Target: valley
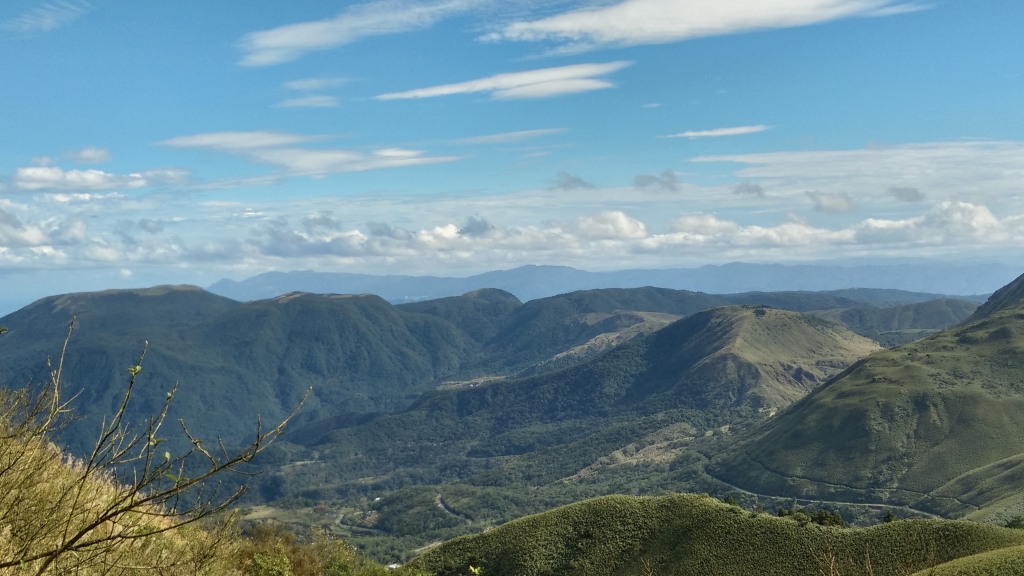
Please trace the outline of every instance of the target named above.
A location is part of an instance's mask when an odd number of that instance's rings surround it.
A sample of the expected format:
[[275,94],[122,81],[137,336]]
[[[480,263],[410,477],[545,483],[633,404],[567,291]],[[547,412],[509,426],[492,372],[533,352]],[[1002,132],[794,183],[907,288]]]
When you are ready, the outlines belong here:
[[871,524],[889,507],[905,515],[957,514],[959,510],[926,508],[911,500],[873,494],[872,498],[766,487],[720,471],[763,427],[775,425],[829,383],[896,345],[927,346],[930,339],[915,341],[989,310],[969,300],[891,290],[710,294],[655,288],[585,290],[525,302],[502,290],[480,289],[462,295],[395,306],[375,296],[292,293],[242,304],[192,287],[172,286],[141,290],[72,294],[44,299],[0,320],[10,330],[1,342],[0,367],[7,382],[39,378],[45,357],[57,349],[72,315],[78,320],[65,365],[81,392],[75,406],[82,416],[62,435],[69,449],[80,452],[113,398],[112,384],[124,380],[123,366],[149,342],[142,387],[132,415],[147,415],[175,380],[186,400],[173,406],[171,416],[187,421],[198,435],[236,441],[258,414],[268,419],[284,415],[310,386],[312,395],[281,441],[251,464],[259,476],[227,480],[253,486],[242,504],[243,522],[325,527],[383,562],[406,561],[437,543],[491,529],[524,516],[607,494],[654,496],[685,492],[733,495],[751,505],[784,507],[816,500],[841,511],[849,521]]

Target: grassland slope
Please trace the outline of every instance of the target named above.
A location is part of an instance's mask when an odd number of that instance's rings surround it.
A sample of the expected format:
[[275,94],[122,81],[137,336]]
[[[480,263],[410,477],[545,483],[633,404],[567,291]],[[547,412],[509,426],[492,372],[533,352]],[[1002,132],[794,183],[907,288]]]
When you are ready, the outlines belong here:
[[945,515],[982,515],[1018,505],[1024,480],[1024,302],[1010,298],[1016,287],[995,293],[985,313],[976,313],[966,323],[923,340],[874,354],[813,393],[764,426],[751,441],[734,449],[711,467],[711,472],[725,481],[756,493],[850,501],[898,503]]

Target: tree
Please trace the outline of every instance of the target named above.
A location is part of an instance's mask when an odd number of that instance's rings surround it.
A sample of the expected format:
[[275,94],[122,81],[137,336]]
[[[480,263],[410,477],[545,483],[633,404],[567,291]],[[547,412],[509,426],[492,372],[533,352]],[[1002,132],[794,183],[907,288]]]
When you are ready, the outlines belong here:
[[[54,436],[71,418],[71,399],[62,396],[63,360],[76,322],[73,318],[55,367],[48,358],[49,380],[40,390],[28,384],[18,390],[0,388],[0,570],[19,567],[22,572],[40,575],[60,572],[98,570],[106,575],[128,566],[135,570],[178,562],[195,562],[194,568],[201,568],[203,554],[210,554],[215,544],[231,537],[224,531],[203,532],[205,544],[191,547],[193,555],[183,556],[186,529],[223,511],[246,491],[245,485],[224,494],[214,477],[228,471],[243,473],[239,468],[274,443],[305,400],[283,421],[266,432],[257,417],[255,441],[237,452],[229,452],[218,438],[217,448],[206,448],[204,441],[193,436],[183,421],[178,422],[190,448],[175,455],[161,446],[165,438],[158,437],[178,386],[169,391],[161,411],[133,427],[124,418],[145,358],[147,342],[137,363],[128,368],[128,386],[115,413],[103,422],[100,434],[90,454],[81,460],[69,457],[52,443]],[[196,471],[192,477],[186,476],[186,468]]]

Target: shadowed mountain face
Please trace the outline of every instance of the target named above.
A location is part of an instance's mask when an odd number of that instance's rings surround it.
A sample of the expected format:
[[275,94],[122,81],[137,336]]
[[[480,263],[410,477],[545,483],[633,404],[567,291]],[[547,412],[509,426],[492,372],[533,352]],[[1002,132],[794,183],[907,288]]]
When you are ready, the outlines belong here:
[[366,412],[403,406],[437,379],[457,372],[461,362],[479,346],[453,325],[431,315],[402,312],[376,296],[328,296],[293,294],[243,305],[191,287],[160,287],[147,290],[75,294],[44,299],[1,320],[10,332],[3,338],[0,371],[7,383],[46,380],[45,358],[56,357],[71,317],[77,315],[79,322],[70,342],[64,370],[69,394],[82,390],[75,407],[83,417],[64,436],[75,451],[83,450],[95,435],[100,416],[112,412],[127,380],[126,368],[135,364],[146,340],[149,347],[130,417],[133,422],[157,411],[166,394],[177,381],[180,389],[170,416],[184,418],[196,432],[208,438],[221,433],[231,442],[253,432],[257,413],[267,422],[280,419],[295,407],[308,387],[315,388],[303,414],[308,418],[324,417],[340,410]]
[[855,501],[903,503],[925,510],[949,514],[971,514],[980,518],[1016,504],[1024,487],[1024,294],[1024,276],[997,293],[965,323],[923,340],[874,354],[837,379],[818,389],[767,425],[756,438],[725,456],[711,469],[715,475],[735,485],[759,493]]

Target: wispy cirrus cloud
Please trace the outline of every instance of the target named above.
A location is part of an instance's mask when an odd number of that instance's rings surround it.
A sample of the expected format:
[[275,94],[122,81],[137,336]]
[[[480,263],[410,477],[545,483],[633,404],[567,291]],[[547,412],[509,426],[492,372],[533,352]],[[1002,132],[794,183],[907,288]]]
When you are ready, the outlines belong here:
[[70,152],[65,155],[76,162],[87,164],[96,164],[110,162],[112,158],[109,149],[98,147],[87,147],[82,149]]
[[267,30],[248,33],[237,43],[244,54],[239,64],[246,66],[267,66],[296,60],[310,52],[330,49],[351,43],[365,37],[400,33],[429,27],[440,20],[465,11],[479,5],[481,0],[447,0],[431,2],[419,2],[404,0],[380,0],[350,6],[331,18],[321,20],[291,24]]
[[348,78],[338,77],[313,77],[309,78],[295,80],[284,83],[284,87],[291,90],[310,91],[316,91],[339,87],[349,82]]
[[858,189],[858,199],[887,197],[905,201],[917,200],[921,189],[928,190],[931,197],[949,197],[964,199],[976,194],[1009,199],[1020,198],[1024,185],[1024,141],[954,141],[947,142],[916,143],[885,147],[871,146],[859,149],[840,150],[789,151],[742,154],[698,156],[690,160],[701,163],[720,162],[739,163],[742,167],[734,173],[739,178],[756,180],[771,187],[774,195],[804,197],[807,190],[836,194]]
[[847,193],[825,193],[814,191],[808,191],[805,195],[813,202],[815,211],[826,212],[850,212],[857,209],[856,205]]
[[552,129],[540,129],[509,132],[480,136],[461,139],[455,142],[459,144],[496,144],[516,142],[551,135],[563,133],[568,129],[560,128]]
[[222,132],[206,133],[175,137],[157,143],[163,145],[178,148],[202,148],[235,152],[250,149],[280,147],[289,146],[326,139],[322,136],[311,136],[272,131],[224,131]]
[[338,106],[338,101],[336,97],[328,95],[310,95],[302,97],[284,100],[275,105],[278,107],[283,108],[306,107],[321,108]]
[[83,0],[59,0],[42,4],[25,12],[18,16],[0,23],[0,29],[8,31],[21,33],[44,32],[53,30],[71,23],[93,10],[92,4]]
[[326,139],[322,136],[310,136],[268,131],[228,132],[208,133],[177,137],[157,143],[176,148],[210,149],[244,157],[259,163],[277,166],[286,176],[308,176],[319,177],[331,174],[424,165],[455,161],[462,158],[453,156],[430,156],[421,151],[396,148],[386,148],[365,152],[361,150],[301,148],[295,145]]
[[752,125],[748,126],[742,126],[692,131],[686,131],[681,133],[663,136],[665,138],[688,138],[692,139],[714,137],[721,137],[743,135],[761,132],[771,129],[771,126],[763,125]]
[[763,0],[756,2],[741,0],[628,0],[613,5],[582,8],[535,20],[522,20],[504,26],[499,30],[480,37],[485,41],[550,41],[562,43],[553,53],[575,53],[606,46],[623,46],[670,43],[695,38],[777,28],[803,26],[857,16],[884,16],[922,9],[921,5],[888,0]]
[[512,99],[543,98],[610,88],[615,87],[612,82],[599,78],[632,65],[628,60],[597,64],[589,63],[501,74],[470,81],[379,95],[374,98],[378,100],[415,99],[463,94],[480,93],[490,93],[494,99]]

